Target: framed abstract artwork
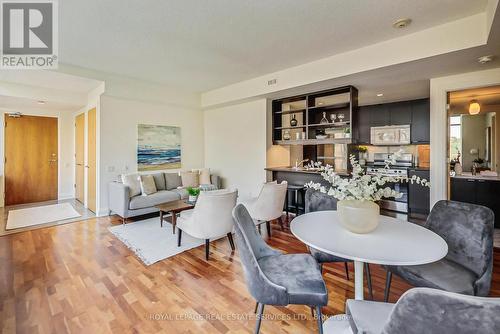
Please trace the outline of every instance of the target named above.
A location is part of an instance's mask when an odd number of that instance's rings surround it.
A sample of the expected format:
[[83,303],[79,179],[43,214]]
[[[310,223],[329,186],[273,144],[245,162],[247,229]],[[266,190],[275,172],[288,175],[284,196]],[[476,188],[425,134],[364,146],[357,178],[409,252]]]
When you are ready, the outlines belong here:
[[150,125],[142,124],[138,124],[138,142],[137,155],[138,171],[145,171],[169,169],[176,169],[181,168],[181,128],[173,126]]

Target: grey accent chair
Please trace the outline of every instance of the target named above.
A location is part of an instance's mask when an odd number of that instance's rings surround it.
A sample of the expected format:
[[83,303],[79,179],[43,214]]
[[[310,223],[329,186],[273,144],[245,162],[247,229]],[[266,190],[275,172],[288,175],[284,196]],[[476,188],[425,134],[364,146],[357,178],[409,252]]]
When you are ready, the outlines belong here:
[[[314,189],[308,188],[305,194],[305,213],[320,211],[337,210],[337,199]],[[347,279],[349,280],[348,262],[354,262],[350,260],[325,253],[309,246],[309,250],[311,254],[320,265],[321,272],[324,263],[329,263],[344,262],[345,270]],[[373,294],[369,264],[365,262],[365,268],[369,293],[372,300],[373,298]]]
[[428,288],[413,288],[402,295],[396,304],[357,300],[347,300],[346,305],[346,310],[351,328],[353,333],[388,334],[468,334],[472,333],[491,334],[500,333],[500,298],[475,297]]
[[426,222],[425,227],[439,235],[447,242],[449,250],[447,256],[441,260],[430,264],[411,266],[387,266],[386,288],[384,300],[387,301],[393,272],[412,285],[418,287],[427,287],[469,295],[484,296],[489,294],[492,276],[493,260],[493,248],[494,214],[489,208],[483,206],[460,202],[442,200],[435,204]]
[[249,292],[258,303],[257,312],[257,321],[254,333],[259,333],[263,311],[265,305],[285,306],[291,304],[315,306],[316,308],[319,333],[323,333],[321,307],[327,305],[328,297],[326,286],[317,263],[310,254],[284,254],[268,246],[257,232],[252,218],[244,205],[240,204],[234,208],[233,213],[236,241],[239,250],[245,278]]

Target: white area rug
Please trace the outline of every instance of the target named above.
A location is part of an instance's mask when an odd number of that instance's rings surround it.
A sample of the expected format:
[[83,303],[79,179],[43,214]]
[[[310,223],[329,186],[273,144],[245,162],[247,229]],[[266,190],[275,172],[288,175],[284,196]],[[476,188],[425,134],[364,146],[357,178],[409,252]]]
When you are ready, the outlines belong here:
[[123,225],[118,225],[107,228],[112,233],[128,247],[144,264],[149,265],[162,260],[199,246],[204,244],[204,240],[191,237],[187,233],[183,233],[181,247],[177,247],[177,234],[172,234],[172,226],[169,222],[164,222],[162,227],[160,227],[159,217],[149,219]]
[[81,216],[70,203],[59,203],[61,204],[48,205],[36,207],[13,210],[8,212],[8,218],[6,228],[8,230],[37,225],[69,219],[79,217]]

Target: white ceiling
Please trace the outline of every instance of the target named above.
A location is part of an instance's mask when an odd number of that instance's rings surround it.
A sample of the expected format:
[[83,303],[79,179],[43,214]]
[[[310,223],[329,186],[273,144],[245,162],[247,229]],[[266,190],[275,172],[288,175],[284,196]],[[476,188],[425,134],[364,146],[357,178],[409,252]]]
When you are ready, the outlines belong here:
[[43,111],[56,114],[59,112],[63,112],[74,111],[78,110],[84,106],[76,103],[55,101],[44,101],[44,104],[39,104],[38,100],[30,98],[9,96],[0,95],[0,109],[5,112],[15,111],[27,114],[34,112],[41,112]]
[[[355,1],[337,0],[275,0],[271,1],[233,0],[134,1],[128,0],[67,0],[59,2],[59,27],[60,40],[59,60],[64,63],[164,84],[191,91],[202,92],[314,60],[418,31],[484,11],[486,0],[359,0]],[[414,22],[407,28],[400,31],[391,26],[396,19],[410,17]]]

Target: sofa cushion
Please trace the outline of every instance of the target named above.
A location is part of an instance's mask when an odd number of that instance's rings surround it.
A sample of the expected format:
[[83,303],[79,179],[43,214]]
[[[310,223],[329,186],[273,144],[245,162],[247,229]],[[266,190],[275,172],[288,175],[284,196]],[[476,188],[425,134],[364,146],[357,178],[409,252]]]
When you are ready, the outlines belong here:
[[197,172],[181,172],[182,186],[183,187],[198,187],[199,185],[199,173]]
[[189,196],[187,189],[183,188],[177,188],[179,189],[174,189],[170,191],[177,193],[180,197],[180,199],[187,199]]
[[157,192],[157,190],[154,179],[153,175],[140,175],[141,194],[144,196],[150,195]]
[[175,189],[181,186],[182,184],[181,178],[179,174],[177,173],[164,173],[165,178],[166,182],[166,190],[170,190]]
[[129,209],[133,210],[151,207],[157,205],[181,199],[178,193],[171,191],[164,191],[160,191],[150,195],[144,196],[136,196],[131,199],[129,205]]
[[139,174],[135,173],[131,173],[133,174],[123,174],[121,175],[122,183],[129,188],[129,196],[132,197],[136,196],[141,194],[141,189],[139,177]]
[[165,177],[164,173],[154,173],[156,174],[152,174],[152,175],[154,179],[157,191],[166,190],[166,184]]
[[210,171],[210,169],[208,168],[204,168],[199,170],[199,183],[207,185],[207,184],[211,184]]

